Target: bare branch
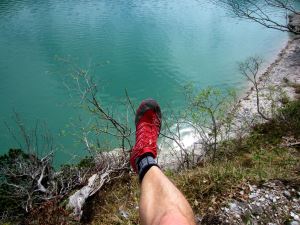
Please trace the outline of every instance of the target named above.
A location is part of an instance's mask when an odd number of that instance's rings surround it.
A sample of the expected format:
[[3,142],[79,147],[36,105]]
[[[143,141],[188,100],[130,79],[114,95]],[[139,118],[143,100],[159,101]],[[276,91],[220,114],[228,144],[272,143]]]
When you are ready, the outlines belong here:
[[251,57],[241,64],[240,62],[239,68],[240,72],[252,83],[255,90],[256,98],[256,104],[257,112],[262,118],[266,120],[270,120],[270,118],[263,113],[261,109],[260,100],[260,92],[258,83],[257,78],[259,72],[259,68],[260,68],[263,60],[257,57]]
[[[253,21],[260,24],[265,27],[285,32],[288,32],[296,34],[300,34],[300,30],[290,25],[289,21],[287,19],[287,15],[299,15],[299,11],[296,10],[291,1],[287,0],[265,0],[261,2],[257,2],[252,0],[242,0],[244,1],[236,0],[219,0],[218,3],[223,3],[223,5],[228,6],[231,12],[233,12],[235,16],[245,19]],[[282,22],[274,16],[274,12],[280,13],[285,16],[285,22]]]

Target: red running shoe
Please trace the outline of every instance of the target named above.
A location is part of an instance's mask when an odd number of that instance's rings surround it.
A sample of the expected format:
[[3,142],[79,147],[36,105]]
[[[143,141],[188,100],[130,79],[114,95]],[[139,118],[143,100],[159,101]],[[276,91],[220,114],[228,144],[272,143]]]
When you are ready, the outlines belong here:
[[160,108],[158,104],[155,100],[151,99],[147,99],[142,101],[142,102],[137,110],[135,119],[136,129],[136,142],[131,152],[130,163],[134,171],[137,172],[137,163],[140,157],[145,154],[149,154],[156,158],[157,154],[157,141],[159,134],[161,126],[161,112]]

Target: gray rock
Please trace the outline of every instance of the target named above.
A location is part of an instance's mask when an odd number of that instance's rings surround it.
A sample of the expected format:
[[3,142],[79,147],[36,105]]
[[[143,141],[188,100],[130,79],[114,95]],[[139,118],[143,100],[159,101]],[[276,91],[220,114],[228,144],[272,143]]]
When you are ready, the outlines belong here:
[[253,199],[257,197],[259,195],[256,193],[251,193],[249,196],[250,199]]
[[241,211],[241,210],[237,204],[235,203],[230,203],[229,206],[231,211],[232,211],[236,213],[240,213]]
[[293,221],[289,224],[292,225],[300,225],[300,223],[296,221]]
[[299,215],[295,214],[297,213],[291,212],[290,213],[291,217],[295,220],[300,222],[300,218]]
[[263,211],[262,207],[255,205],[253,205],[252,208],[252,214],[255,215],[260,215],[264,212]]
[[196,214],[195,216],[195,220],[196,224],[201,224],[202,218],[199,214]]
[[259,201],[264,202],[266,199],[263,197],[262,196],[259,200]]
[[288,198],[292,197],[291,196],[291,195],[289,191],[285,190],[283,193],[284,196]]

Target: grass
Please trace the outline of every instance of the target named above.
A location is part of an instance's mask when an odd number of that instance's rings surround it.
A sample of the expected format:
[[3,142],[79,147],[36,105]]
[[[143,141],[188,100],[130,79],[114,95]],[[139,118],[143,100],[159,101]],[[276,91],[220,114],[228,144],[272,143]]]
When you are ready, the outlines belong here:
[[[284,137],[290,137],[299,140],[300,136],[300,101],[288,103],[280,112],[279,117],[265,124],[255,126],[249,136],[242,140],[234,140],[229,143],[224,143],[222,147],[222,152],[214,163],[208,162],[193,169],[179,172],[166,171],[166,174],[184,194],[190,203],[193,209],[195,214],[203,215],[208,212],[216,210],[221,206],[221,202],[231,197],[238,191],[240,187],[246,183],[258,183],[273,179],[292,180],[300,181],[300,155],[299,148],[284,147],[283,143]],[[120,179],[114,181],[90,201],[88,212],[83,222],[93,224],[139,224],[138,214],[139,186],[136,176],[128,174]],[[125,212],[128,216],[126,219],[120,212]]]
[[[83,210],[86,212],[83,216],[83,223],[86,224],[124,224],[139,224],[138,210],[139,194],[139,183],[134,174],[127,174],[119,179],[113,181],[108,185],[101,191],[91,199],[89,201],[86,205],[89,206]],[[126,214],[127,218],[126,218],[121,214]]]
[[[287,139],[291,142],[297,142],[300,138],[300,100],[287,103],[279,112],[277,117],[265,124],[255,125],[247,137],[243,139],[233,140],[225,142],[219,145],[218,154],[214,162],[205,162],[192,169],[178,172],[168,171],[164,172],[183,193],[191,205],[195,214],[204,215],[208,215],[207,225],[212,221],[209,214],[219,209],[225,201],[240,194],[241,187],[245,187],[248,183],[257,184],[274,179],[278,179],[289,182],[300,184],[300,157],[299,146],[288,147]],[[138,209],[140,192],[138,180],[136,174],[128,173],[113,180],[86,202],[82,219],[81,224],[90,224],[94,225],[109,224],[140,224]],[[79,221],[70,220],[62,200],[54,201],[46,202],[32,212],[31,215],[26,216],[24,224],[79,224]],[[83,160],[80,166],[90,165],[90,159]]]

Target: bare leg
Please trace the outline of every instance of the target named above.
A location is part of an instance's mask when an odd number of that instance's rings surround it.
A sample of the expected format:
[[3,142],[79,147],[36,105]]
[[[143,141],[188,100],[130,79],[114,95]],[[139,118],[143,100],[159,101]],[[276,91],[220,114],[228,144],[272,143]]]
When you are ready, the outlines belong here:
[[194,216],[191,208],[189,204],[185,198],[182,194],[171,182],[162,172],[158,167],[152,166],[149,170],[145,175],[142,181],[141,186],[140,213],[142,224],[147,225],[149,224],[154,225],[180,225],[191,225],[195,224],[194,220]]
[[181,193],[162,172],[157,166],[155,159],[157,155],[157,141],[161,126],[161,111],[157,102],[152,99],[147,99],[142,102],[137,110],[135,119],[136,127],[136,142],[131,151],[130,159],[130,163],[134,171],[138,173],[140,181],[142,179],[141,188],[140,211],[140,217],[143,225],[195,225],[194,216],[191,208],[184,196]]

